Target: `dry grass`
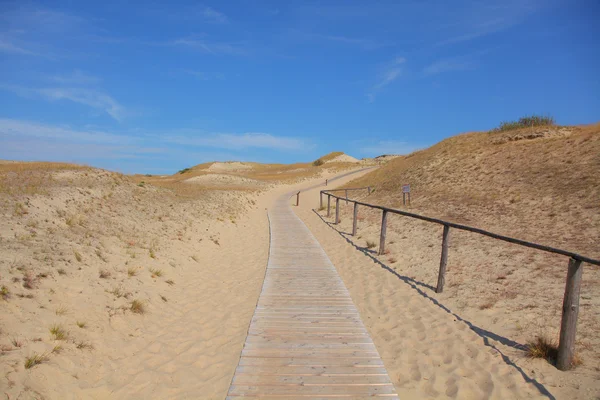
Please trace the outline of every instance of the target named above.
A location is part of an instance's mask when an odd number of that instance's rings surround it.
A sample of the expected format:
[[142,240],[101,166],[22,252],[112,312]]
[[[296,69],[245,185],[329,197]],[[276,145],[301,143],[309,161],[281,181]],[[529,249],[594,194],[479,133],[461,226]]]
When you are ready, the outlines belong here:
[[165,281],[168,285],[172,286],[176,283],[172,280],[174,279],[168,279]]
[[140,300],[136,300],[138,299],[131,301],[130,309],[133,313],[142,314],[144,314],[146,312],[145,303]]
[[367,240],[366,242],[366,246],[368,249],[372,249],[376,247],[378,245],[373,241],[371,241]]
[[149,271],[150,272],[152,277],[159,277],[163,276],[163,271],[160,269],[158,269],[150,268]]
[[46,354],[36,354],[34,353],[33,355],[26,358],[25,361],[24,365],[26,369],[29,369],[44,362],[48,361],[48,355]]
[[64,315],[68,313],[68,308],[65,306],[60,306],[56,309],[55,314],[60,316]]
[[83,321],[76,321],[76,324],[79,328],[84,329],[87,325],[87,323]]
[[26,271],[23,276],[22,280],[23,282],[22,286],[28,289],[32,289],[36,288],[37,284],[37,277],[35,277],[31,271]]
[[534,339],[527,342],[526,347],[526,355],[531,358],[538,358],[545,359],[551,363],[555,364],[558,352],[558,345],[556,341],[542,335],[543,336],[538,336]]
[[57,324],[53,324],[49,329],[50,333],[53,337],[54,340],[67,340],[68,336],[68,333],[61,325]]
[[74,255],[76,260],[79,262],[81,262],[83,258],[82,258],[81,254],[78,251],[74,251]]
[[139,270],[137,267],[130,267],[129,269],[128,267],[127,273],[129,277],[132,277],[137,275]]

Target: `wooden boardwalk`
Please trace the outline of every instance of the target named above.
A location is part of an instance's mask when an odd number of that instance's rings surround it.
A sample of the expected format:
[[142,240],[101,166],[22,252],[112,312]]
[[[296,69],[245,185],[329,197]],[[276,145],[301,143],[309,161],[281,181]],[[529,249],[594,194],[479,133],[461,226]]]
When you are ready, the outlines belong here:
[[395,389],[389,378],[380,356],[363,324],[346,288],[336,270],[320,245],[300,219],[294,214],[289,205],[288,195],[278,200],[269,212],[271,234],[270,253],[266,275],[259,301],[252,319],[240,360],[229,389],[227,399],[237,399],[241,397],[277,399],[361,399],[377,397],[398,399]]

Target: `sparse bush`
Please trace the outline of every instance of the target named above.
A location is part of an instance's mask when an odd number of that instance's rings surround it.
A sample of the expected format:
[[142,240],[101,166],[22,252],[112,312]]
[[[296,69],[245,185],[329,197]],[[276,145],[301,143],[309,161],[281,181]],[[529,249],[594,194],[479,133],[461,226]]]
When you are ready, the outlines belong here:
[[68,311],[68,310],[65,306],[61,306],[57,308],[55,312],[57,316],[58,315],[65,315]]
[[179,171],[178,172],[179,174],[183,174],[191,170],[191,168],[185,168]]
[[366,245],[368,249],[371,249],[376,247],[377,246],[375,242],[373,241],[371,241],[367,240]]
[[138,272],[138,268],[134,267],[129,267],[127,271],[129,277],[131,277],[136,276]]
[[149,256],[154,259],[156,258],[156,256],[155,252],[153,248],[150,248],[149,251]]
[[142,181],[136,186],[143,187],[145,186],[145,182],[143,181]]
[[21,348],[23,345],[24,344],[22,340],[15,338],[14,337],[11,341],[12,345],[18,348]]
[[145,306],[143,302],[139,300],[133,300],[131,303],[130,310],[134,313],[140,314],[144,314],[146,311]]
[[509,121],[501,122],[499,127],[492,130],[492,132],[502,132],[516,129],[539,126],[551,126],[555,125],[555,121],[553,117],[547,116],[532,115],[523,117],[516,121]]
[[66,275],[66,270],[63,268],[59,268],[57,271],[59,275]]
[[86,327],[86,322],[82,321],[77,321],[76,324],[78,327],[82,329]]
[[92,344],[87,342],[81,341],[77,341],[79,342],[75,342],[76,348],[79,349],[87,349],[91,350],[94,348]]
[[323,165],[324,163],[325,162],[321,159],[319,159],[315,160],[312,164],[312,165],[317,167]]

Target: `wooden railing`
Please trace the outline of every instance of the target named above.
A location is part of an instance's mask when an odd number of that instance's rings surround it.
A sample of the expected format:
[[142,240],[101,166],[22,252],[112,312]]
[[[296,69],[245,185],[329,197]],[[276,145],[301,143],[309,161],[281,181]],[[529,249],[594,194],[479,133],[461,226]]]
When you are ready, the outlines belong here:
[[[556,365],[559,370],[567,370],[571,367],[573,362],[577,320],[579,309],[579,301],[583,262],[594,265],[600,266],[600,261],[575,253],[494,233],[481,229],[382,206],[368,203],[348,198],[348,191],[366,190],[371,194],[371,187],[324,190],[320,191],[320,209],[323,209],[323,196],[327,195],[327,217],[330,217],[331,205],[331,198],[335,199],[336,203],[335,224],[339,223],[339,200],[354,203],[352,235],[356,235],[357,229],[358,205],[376,209],[382,210],[382,216],[378,254],[383,255],[385,251],[387,217],[389,213],[396,214],[442,225],[443,227],[441,255],[436,292],[441,293],[444,287],[449,245],[450,228],[471,232],[518,245],[569,257],[564,298],[563,302],[561,326],[558,353]],[[338,196],[331,192],[344,191],[344,197]]]

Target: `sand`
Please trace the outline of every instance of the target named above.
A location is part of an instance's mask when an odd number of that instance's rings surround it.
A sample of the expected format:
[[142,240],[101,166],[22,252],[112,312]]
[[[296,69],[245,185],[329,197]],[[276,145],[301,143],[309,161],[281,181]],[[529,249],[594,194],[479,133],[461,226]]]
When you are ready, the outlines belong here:
[[252,166],[242,162],[232,161],[234,162],[215,162],[211,164],[207,171],[216,172],[230,172],[245,171],[249,170],[253,168]]
[[326,163],[337,163],[335,162],[342,163],[358,163],[361,161],[359,160],[346,154],[342,154],[330,160],[326,161]]
[[256,187],[265,186],[267,183],[256,180],[234,175],[220,174],[207,174],[193,177],[185,180],[184,182],[209,186],[233,186]]
[[[24,398],[68,399],[196,398],[221,399],[225,397],[238,361],[263,280],[268,257],[269,233],[266,209],[279,195],[292,189],[323,182],[331,174],[295,185],[282,185],[260,192],[223,190],[207,192],[197,199],[182,198],[167,190],[149,185],[137,185],[119,174],[87,168],[73,170],[68,166],[56,171],[50,167],[9,173],[1,176],[0,215],[0,286],[7,289],[0,299],[0,393],[9,399]],[[140,301],[146,312],[137,314],[131,306],[134,301]],[[27,369],[24,362],[36,356],[42,362]]]
[[[523,332],[533,325],[557,324],[561,321],[547,305],[555,295],[553,291],[564,288],[564,270],[560,269],[556,282],[558,288],[538,287],[532,281],[529,287],[535,295],[528,295],[526,284],[523,293],[507,296],[512,288],[504,285],[505,279],[497,279],[505,269],[508,254],[526,264],[531,255],[496,245],[474,246],[475,238],[453,235],[446,291],[439,295],[434,292],[437,276],[441,230],[391,216],[388,225],[388,255],[376,256],[375,249],[367,249],[367,241],[378,242],[381,214],[360,211],[358,237],[350,237],[352,206],[341,203],[341,224],[336,227],[329,224],[334,218],[322,220],[327,211],[316,212],[319,188],[303,194],[304,202],[295,210],[319,241],[342,277],[381,356],[400,397],[406,399],[437,398],[475,399],[540,398],[596,399],[600,390],[600,377],[594,352],[585,352],[582,344],[594,339],[586,335],[579,337],[579,350],[584,356],[584,365],[574,371],[561,372],[544,360],[532,360],[525,357]],[[485,264],[492,259],[499,260],[492,275],[470,265]],[[512,273],[523,282],[528,282],[527,271],[511,268]],[[499,307],[503,302],[510,302],[519,313],[507,313],[507,307]],[[590,323],[589,311],[579,324]],[[581,303],[586,304],[592,299],[584,294]]]

